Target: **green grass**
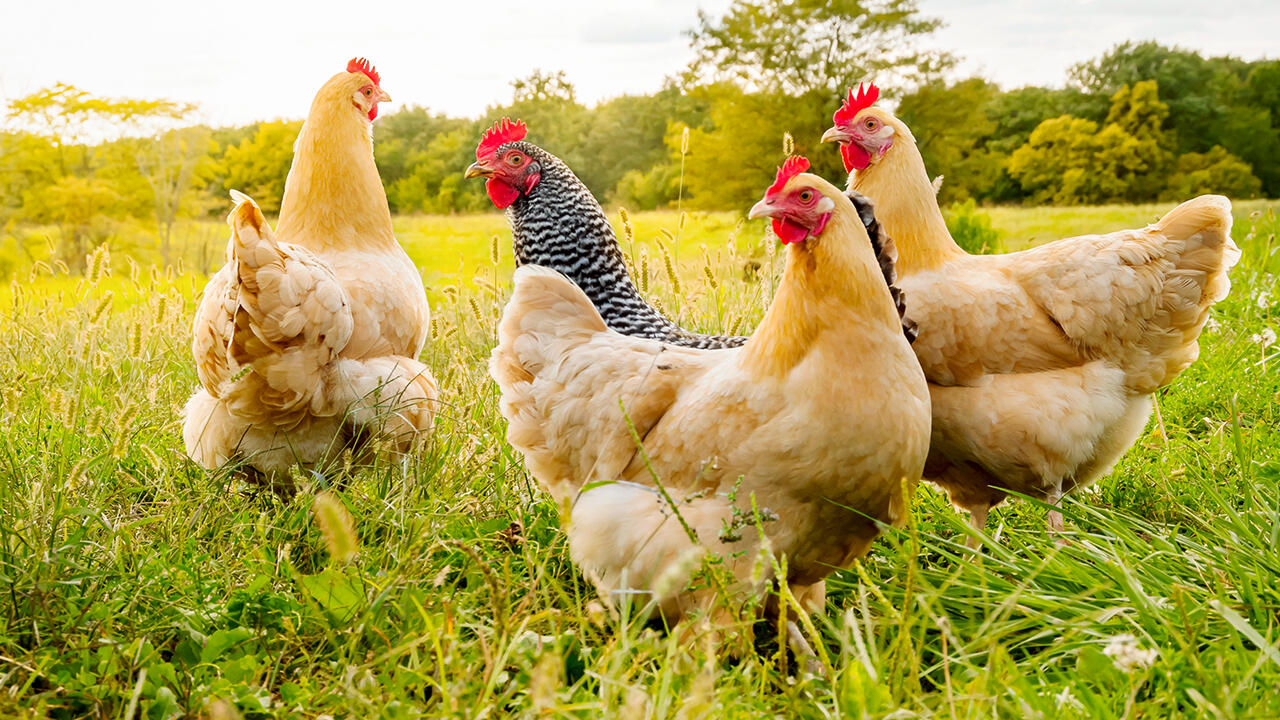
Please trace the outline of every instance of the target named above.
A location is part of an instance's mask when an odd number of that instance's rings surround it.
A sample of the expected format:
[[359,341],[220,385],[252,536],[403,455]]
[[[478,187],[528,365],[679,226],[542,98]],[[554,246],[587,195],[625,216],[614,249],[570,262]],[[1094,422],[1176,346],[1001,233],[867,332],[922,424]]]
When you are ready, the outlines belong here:
[[[758,625],[759,651],[728,659],[702,639],[688,643],[602,609],[569,560],[555,510],[508,446],[485,364],[510,272],[509,236],[500,216],[398,219],[398,230],[431,284],[437,324],[424,359],[439,377],[447,404],[430,446],[402,471],[387,464],[304,479],[308,490],[284,505],[219,473],[199,471],[182,456],[177,411],[196,384],[188,347],[194,273],[130,280],[118,256],[115,275],[100,282],[25,272],[0,302],[2,413],[0,425],[0,717],[168,718],[236,708],[244,717],[494,717],[541,714],[559,717],[1280,717],[1280,353],[1252,339],[1279,323],[1280,221],[1241,203],[1234,232],[1245,253],[1230,297],[1216,308],[1199,361],[1159,395],[1161,416],[1107,478],[1065,506],[1074,544],[1061,548],[1044,534],[1044,507],[1018,502],[993,512],[986,556],[978,563],[963,551],[962,520],[931,487],[918,490],[909,527],[888,533],[855,569],[834,574],[827,611],[813,619],[834,671],[826,678],[801,672],[769,642],[770,628]],[[636,217],[637,242],[649,249],[647,288],[666,306],[700,328],[748,332],[767,302],[777,269],[760,225],[746,225],[730,249],[733,215],[692,216],[681,236],[681,293],[674,292],[654,240],[677,225],[673,213]],[[1159,208],[995,209],[991,214],[1007,245],[1146,222]],[[351,564],[333,563],[310,509],[315,492],[332,487],[352,514],[362,550]],[[1123,670],[1104,651],[1122,635],[1156,654],[1150,665]],[[490,235],[500,233],[500,267],[490,264]],[[749,262],[760,263],[760,280],[743,280]],[[703,243],[716,284],[703,278]]]

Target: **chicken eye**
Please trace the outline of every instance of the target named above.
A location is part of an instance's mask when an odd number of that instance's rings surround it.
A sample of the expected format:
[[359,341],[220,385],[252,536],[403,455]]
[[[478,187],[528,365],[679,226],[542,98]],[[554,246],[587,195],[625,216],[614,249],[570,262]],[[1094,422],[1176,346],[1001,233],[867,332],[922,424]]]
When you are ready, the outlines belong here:
[[867,130],[873,130],[877,129],[879,123],[876,119],[872,118],[868,118],[864,124]]
[[802,202],[807,203],[811,202],[813,198],[813,192],[810,190],[804,190],[799,193],[799,198]]
[[516,166],[520,165],[524,161],[524,157],[519,154],[514,154],[508,157],[508,161],[511,165]]
[[363,89],[363,93],[366,97],[370,97],[372,94],[372,89],[367,87]]

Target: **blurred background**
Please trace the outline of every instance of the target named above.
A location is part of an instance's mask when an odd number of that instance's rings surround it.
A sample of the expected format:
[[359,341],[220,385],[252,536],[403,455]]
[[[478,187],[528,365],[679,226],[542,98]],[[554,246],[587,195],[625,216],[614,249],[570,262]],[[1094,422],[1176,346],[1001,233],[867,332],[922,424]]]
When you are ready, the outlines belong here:
[[[272,214],[278,207],[295,137],[316,89],[354,54],[370,57],[395,101],[375,123],[375,153],[393,213],[416,261],[461,266],[488,253],[488,233],[506,229],[501,222],[415,221],[416,216],[490,212],[482,183],[461,177],[484,126],[503,115],[526,119],[530,140],[563,158],[609,207],[742,212],[769,181],[786,148],[808,155],[828,178],[843,177],[836,151],[816,145],[847,85],[870,79],[913,130],[950,217],[983,224],[983,207],[1156,203],[1217,191],[1238,199],[1280,196],[1280,63],[1270,51],[1280,10],[1274,3],[1096,2],[1034,3],[1005,0],[742,1],[633,3],[617,8],[589,2],[509,3],[442,8],[420,3],[316,3],[303,10],[286,3],[256,3],[251,11],[132,0],[108,6],[58,2],[7,8],[0,51],[0,279],[43,262],[80,272],[90,250],[108,243],[118,256],[162,266],[177,262],[202,273],[221,263],[228,188],[242,189]],[[442,260],[417,241],[460,250]]]

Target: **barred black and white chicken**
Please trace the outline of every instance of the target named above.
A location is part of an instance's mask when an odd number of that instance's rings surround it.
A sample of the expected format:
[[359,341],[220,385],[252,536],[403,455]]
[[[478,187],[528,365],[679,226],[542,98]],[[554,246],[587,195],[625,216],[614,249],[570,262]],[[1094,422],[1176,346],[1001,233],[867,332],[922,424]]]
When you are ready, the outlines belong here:
[[[565,163],[547,151],[524,140],[528,130],[523,122],[503,118],[484,133],[476,151],[477,161],[466,169],[466,178],[485,177],[487,193],[496,207],[505,210],[512,228],[515,258],[518,265],[534,264],[555,269],[577,284],[597,308],[608,327],[619,333],[697,349],[735,348],[746,342],[747,337],[699,334],[683,329],[644,300],[629,275],[615,233],[598,201]],[[904,298],[893,282],[896,251],[890,239],[881,232],[870,201],[855,192],[849,194],[867,231],[902,320],[907,339],[915,340],[915,324],[906,318]]]

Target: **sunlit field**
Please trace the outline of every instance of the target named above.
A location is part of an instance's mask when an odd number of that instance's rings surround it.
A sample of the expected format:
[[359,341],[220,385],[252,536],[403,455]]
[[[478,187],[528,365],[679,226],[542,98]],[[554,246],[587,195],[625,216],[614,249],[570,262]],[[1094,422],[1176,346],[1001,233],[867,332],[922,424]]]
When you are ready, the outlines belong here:
[[[90,259],[84,277],[41,259],[16,266],[1,299],[0,532],[0,717],[219,717],[758,717],[1280,717],[1280,343],[1280,238],[1275,202],[1236,202],[1234,235],[1244,252],[1229,297],[1214,309],[1198,362],[1158,395],[1159,411],[1137,444],[1098,486],[1066,501],[1069,546],[1045,535],[1045,506],[1021,501],[994,510],[981,561],[964,549],[963,519],[933,487],[919,487],[906,528],[888,531],[856,567],[831,576],[826,612],[811,617],[814,668],[780,647],[771,622],[740,629],[730,647],[669,635],[628,607],[609,611],[571,564],[554,505],[529,477],[509,445],[486,363],[512,272],[510,234],[503,216],[400,217],[395,229],[426,280],[435,318],[424,359],[440,381],[445,405],[432,440],[408,465],[336,466],[297,479],[303,491],[289,502],[193,464],[183,455],[178,412],[197,384],[189,348],[191,315],[205,275],[220,259],[227,228],[212,221],[178,227],[182,266],[157,267],[118,248]],[[783,262],[762,222],[740,224],[738,214],[639,213],[631,217],[631,238],[616,210],[610,213],[642,290],[687,325],[706,331],[749,333],[767,304]],[[1073,234],[1142,226],[1172,205],[989,210],[1003,246],[1013,249]],[[348,563],[335,561],[312,504],[326,489],[348,509],[360,552]]]

